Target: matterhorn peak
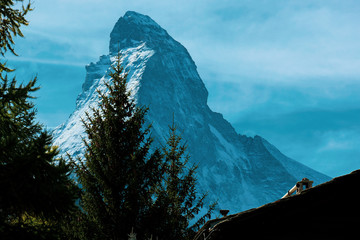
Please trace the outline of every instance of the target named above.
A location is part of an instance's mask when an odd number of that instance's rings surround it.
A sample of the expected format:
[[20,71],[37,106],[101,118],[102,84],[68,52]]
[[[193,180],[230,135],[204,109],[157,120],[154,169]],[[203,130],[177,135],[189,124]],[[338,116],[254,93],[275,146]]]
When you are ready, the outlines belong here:
[[119,50],[130,47],[134,47],[142,43],[146,43],[148,47],[155,49],[156,48],[163,47],[169,44],[165,43],[171,43],[175,42],[166,31],[153,20],[149,16],[145,15],[132,11],[127,11],[124,16],[119,18],[112,31],[110,35],[110,44],[109,48],[110,54],[116,54]]
[[83,86],[83,92],[79,95],[75,111],[65,123],[54,130],[54,144],[60,147],[62,154],[68,153],[75,158],[83,156],[85,149],[83,141],[86,136],[81,120],[97,106],[99,99],[98,92],[106,90],[104,83],[111,80],[109,73],[119,51],[124,69],[128,72],[127,87],[132,92],[134,100],[141,106],[148,106],[147,121],[153,126],[151,135],[154,139],[154,147],[163,145],[168,133],[168,126],[174,120],[188,146],[188,152],[191,157],[189,163],[198,165],[197,176],[199,183],[199,193],[208,192],[210,202],[218,200],[219,208],[228,209],[234,212],[258,206],[279,199],[297,181],[306,177],[318,184],[331,179],[285,156],[274,146],[261,137],[248,137],[238,134],[229,122],[225,120],[221,114],[213,112],[207,104],[208,93],[205,86],[198,73],[194,62],[185,47],[171,37],[167,32],[148,16],[129,11],[117,21],[110,35],[110,54],[101,56],[98,62],[87,65],[85,82]]
[[138,13],[134,11],[127,11],[123,17],[122,17],[125,21],[129,23],[131,22],[138,25],[149,26],[151,26],[161,28],[154,20],[149,17],[149,16]]

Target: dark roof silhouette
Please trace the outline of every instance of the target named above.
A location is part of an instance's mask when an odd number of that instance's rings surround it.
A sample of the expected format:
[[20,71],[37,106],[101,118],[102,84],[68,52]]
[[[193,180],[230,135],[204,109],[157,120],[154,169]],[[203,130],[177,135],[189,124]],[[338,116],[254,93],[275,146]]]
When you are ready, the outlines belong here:
[[358,239],[360,232],[360,169],[349,174],[335,178],[332,180],[312,188],[305,190],[299,194],[292,196],[252,209],[236,214],[231,215],[218,219],[208,221],[195,237],[194,240],[251,239]]

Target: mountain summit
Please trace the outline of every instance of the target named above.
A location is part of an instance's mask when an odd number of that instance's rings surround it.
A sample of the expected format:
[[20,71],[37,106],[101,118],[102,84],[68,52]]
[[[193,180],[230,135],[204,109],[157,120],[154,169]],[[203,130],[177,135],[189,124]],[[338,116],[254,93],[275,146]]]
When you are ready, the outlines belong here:
[[199,164],[198,173],[199,191],[209,193],[208,201],[218,200],[219,207],[235,212],[258,206],[278,199],[299,180],[305,177],[311,179],[317,184],[324,182],[330,178],[303,165],[285,156],[266,140],[259,136],[253,138],[238,134],[231,125],[221,114],[213,112],[207,105],[208,92],[196,69],[196,65],[186,49],[154,21],[149,17],[135,12],[129,11],[116,23],[110,35],[109,54],[100,57],[99,61],[86,66],[86,77],[82,92],[78,96],[76,103],[76,109],[66,122],[54,130],[55,144],[60,146],[62,153],[67,152],[74,156],[82,156],[84,152],[82,138],[86,137],[81,121],[87,111],[91,113],[91,107],[97,107],[98,97],[96,90],[105,91],[104,81],[109,79],[108,72],[119,51],[121,52],[123,65],[129,73],[127,88],[132,91],[132,96],[138,104],[149,106],[147,121],[152,124],[152,135],[155,139],[157,146],[163,144],[168,132],[168,126],[174,119],[182,135],[183,139],[187,141],[189,154],[193,163]]
[[143,15],[132,11],[128,11],[125,15],[118,20],[113,29],[110,35],[109,52],[116,55],[119,50],[130,47],[135,47],[141,42],[146,42],[148,47],[154,48],[158,48],[161,46],[166,46],[163,44],[169,40],[174,41],[164,29],[160,27],[157,23],[148,16]]

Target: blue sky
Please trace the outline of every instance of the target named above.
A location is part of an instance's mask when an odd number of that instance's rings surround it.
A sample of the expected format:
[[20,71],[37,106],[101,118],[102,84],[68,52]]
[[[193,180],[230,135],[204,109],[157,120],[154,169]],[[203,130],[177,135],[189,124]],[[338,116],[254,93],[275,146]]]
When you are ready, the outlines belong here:
[[18,67],[17,77],[26,79],[37,74],[42,88],[37,94],[38,119],[49,127],[54,127],[64,122],[74,109],[76,96],[80,91],[85,75],[85,65],[108,53],[109,34],[116,21],[128,10],[133,10],[150,16],[186,47],[196,63],[200,74],[209,91],[209,105],[215,111],[223,113],[225,118],[230,121],[239,133],[263,136],[290,157],[331,176],[345,174],[360,167],[360,30],[360,2],[354,0],[338,1],[295,0],[291,1],[250,0],[198,1],[187,0],[179,1],[167,0],[159,1],[137,0],[130,1],[94,0],[34,0],[34,11],[29,14],[30,25],[24,29],[25,39],[17,39],[16,48],[20,57],[9,56],[11,65]]

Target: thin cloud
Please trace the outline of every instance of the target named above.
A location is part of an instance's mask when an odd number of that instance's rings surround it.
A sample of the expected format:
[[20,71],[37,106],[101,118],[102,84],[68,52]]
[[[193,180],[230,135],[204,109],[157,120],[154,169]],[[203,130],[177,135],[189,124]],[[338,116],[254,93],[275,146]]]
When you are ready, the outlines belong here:
[[83,63],[67,61],[58,60],[50,59],[44,59],[34,58],[22,57],[16,58],[18,57],[10,57],[6,59],[9,60],[10,64],[12,63],[10,62],[23,62],[36,63],[45,64],[60,65],[69,66],[84,67],[84,65]]
[[[359,9],[360,4],[355,1],[328,1],[319,3],[312,1],[223,1],[150,1],[130,1],[62,0],[34,2],[36,8],[41,14],[30,13],[30,29],[46,35],[56,41],[68,42],[72,47],[74,56],[79,55],[83,52],[88,53],[90,59],[107,53],[108,39],[112,26],[127,10],[134,10],[151,16],[175,38],[185,45],[200,68],[209,65],[219,65],[219,72],[235,74],[239,76],[270,77],[272,81],[296,81],[300,78],[333,76],[349,78],[360,75],[360,35],[357,24],[360,20]],[[64,58],[71,58],[67,54]]]

